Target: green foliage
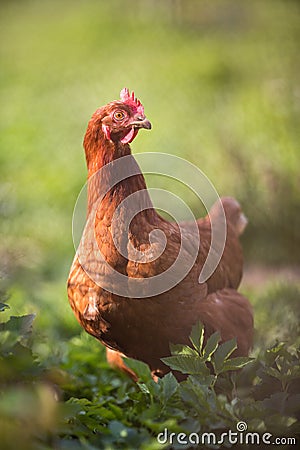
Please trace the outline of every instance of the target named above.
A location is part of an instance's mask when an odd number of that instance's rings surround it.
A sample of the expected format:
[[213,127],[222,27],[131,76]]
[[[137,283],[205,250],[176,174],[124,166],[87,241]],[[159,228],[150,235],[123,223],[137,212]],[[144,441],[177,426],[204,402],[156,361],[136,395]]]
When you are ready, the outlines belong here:
[[[205,380],[210,386],[214,385],[218,375],[225,372],[240,369],[252,361],[250,358],[242,357],[228,359],[237,347],[235,338],[219,345],[220,335],[217,331],[209,337],[205,346],[203,345],[204,339],[204,328],[201,323],[197,323],[192,329],[190,339],[195,349],[193,349],[187,346],[177,345],[170,345],[172,356],[164,358],[161,360],[173,370],[177,370],[184,374],[192,374],[199,375],[202,379],[202,384]],[[211,362],[214,370],[214,376],[210,374],[207,363]]]
[[[242,240],[246,250],[245,261],[299,262],[299,214],[298,149],[299,145],[298,106],[299,24],[298,17],[299,5],[296,1],[284,2],[273,0],[271,9],[268,1],[243,2],[236,13],[236,3],[227,0],[216,7],[200,1],[184,0],[185,8],[170,8],[170,2],[126,0],[74,2],[69,0],[59,1],[27,2],[4,2],[1,6],[0,24],[1,98],[0,167],[0,282],[10,295],[10,304],[20,316],[36,311],[36,330],[47,330],[58,339],[68,339],[80,332],[66,301],[65,283],[74,252],[71,229],[71,218],[76,198],[86,178],[82,141],[88,119],[96,107],[117,97],[119,90],[125,85],[134,89],[144,103],[146,113],[153,123],[152,133],[141,132],[132,146],[134,151],[165,151],[190,160],[205,172],[221,194],[236,195],[250,221]],[[149,185],[169,189],[183,198],[197,215],[203,214],[193,194],[184,190],[180,183],[173,185],[170,178],[156,177]],[[262,344],[266,335],[270,344],[281,330],[263,331]]]
[[[220,335],[216,332],[204,343],[203,326],[199,323],[194,326],[190,336],[191,346],[170,344],[172,356],[162,359],[169,367],[184,374],[186,379],[179,383],[171,372],[156,382],[152,378],[149,368],[143,362],[127,359],[126,363],[139,376],[139,382],[135,383],[110,369],[104,359],[104,348],[84,332],[81,337],[74,337],[67,343],[58,343],[56,358],[34,353],[33,348],[39,349],[39,337],[32,334],[33,315],[14,317],[0,323],[0,398],[1,438],[6,450],[17,448],[21,450],[58,449],[143,449],[154,450],[170,447],[158,443],[157,436],[167,428],[168,434],[213,432],[220,437],[222,432],[229,430],[235,431],[237,422],[242,419],[253,432],[269,432],[277,436],[295,436],[299,429],[297,418],[299,413],[300,351],[295,346],[280,342],[261,352],[257,358],[232,357],[236,344],[235,339],[220,344]],[[175,448],[186,448],[175,442]]]
[[32,375],[37,375],[40,371],[39,367],[32,354],[29,343],[32,327],[32,325],[35,315],[34,314],[19,317],[11,316],[8,321],[0,324],[0,379],[1,383],[8,384],[15,382],[19,380],[23,381],[27,379],[31,380]]
[[286,341],[290,343],[296,343],[300,344],[300,310],[299,306],[300,296],[300,290],[299,285],[293,284],[289,282],[272,285],[269,289],[262,293],[259,297],[252,295],[255,309],[259,308],[259,313],[256,317],[256,326],[257,330],[256,337],[257,343],[261,346],[272,345],[274,341],[274,337],[281,341]]

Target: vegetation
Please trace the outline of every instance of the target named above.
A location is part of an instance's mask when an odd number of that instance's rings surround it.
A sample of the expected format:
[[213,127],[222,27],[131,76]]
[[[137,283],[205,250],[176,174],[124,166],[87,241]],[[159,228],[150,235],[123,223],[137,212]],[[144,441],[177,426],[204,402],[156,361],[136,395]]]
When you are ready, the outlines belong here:
[[[218,346],[219,333],[212,335],[204,348],[202,327],[200,323],[191,330],[191,346],[171,345],[173,356],[163,359],[170,367],[188,375],[186,381],[178,383],[171,372],[157,382],[152,380],[149,367],[138,361],[128,360],[127,364],[138,373],[140,380],[137,384],[109,369],[104,361],[103,347],[85,333],[66,342],[56,342],[51,344],[41,337],[32,336],[33,315],[19,317],[13,316],[7,321],[0,324],[0,337],[1,349],[0,358],[2,396],[0,400],[1,434],[3,448],[7,450],[18,448],[26,450],[45,449],[149,449],[169,448],[170,442],[163,435],[158,443],[157,436],[166,429],[171,433],[197,434],[214,432],[220,441],[223,432],[229,429],[235,432],[237,425],[241,420],[247,424],[248,432],[271,433],[272,441],[277,437],[296,437],[298,431],[300,366],[297,345],[299,329],[285,342],[278,342],[266,350],[260,350],[257,358],[229,358],[236,347],[234,339]],[[190,448],[180,445],[173,437],[172,448]],[[211,446],[206,442],[198,448],[220,448],[221,445]],[[8,306],[1,303],[1,310]],[[211,370],[206,366],[211,363]],[[231,371],[243,368],[237,372]]]
[[[201,329],[195,329],[190,349],[175,347],[170,366],[189,373],[189,378],[179,385],[171,374],[154,384],[145,365],[132,361],[127,362],[141,375],[137,385],[106,366],[103,346],[80,330],[67,302],[65,283],[74,252],[71,229],[72,212],[78,194],[85,181],[85,165],[81,144],[88,118],[97,107],[117,97],[120,89],[125,86],[134,89],[145,105],[145,110],[154,127],[150,133],[141,133],[133,145],[134,152],[161,151],[181,156],[194,163],[206,173],[221,194],[235,195],[240,201],[250,222],[243,239],[246,263],[275,266],[299,264],[300,191],[299,170],[299,2],[274,0],[248,2],[191,0],[165,0],[59,1],[16,0],[1,3],[0,25],[1,95],[0,147],[0,450],[93,449],[162,449],[155,437],[166,428],[177,433],[236,430],[237,421],[246,421],[249,430],[281,436],[295,436],[299,429],[299,281],[244,287],[255,309],[256,337],[251,361],[235,374],[224,369],[243,365],[247,361],[230,361],[230,344],[224,348],[212,341],[210,350],[201,346]],[[190,193],[183,191],[183,197],[198,215],[203,212]],[[211,373],[204,364],[204,359],[210,359]],[[178,191],[168,179],[165,187]]]

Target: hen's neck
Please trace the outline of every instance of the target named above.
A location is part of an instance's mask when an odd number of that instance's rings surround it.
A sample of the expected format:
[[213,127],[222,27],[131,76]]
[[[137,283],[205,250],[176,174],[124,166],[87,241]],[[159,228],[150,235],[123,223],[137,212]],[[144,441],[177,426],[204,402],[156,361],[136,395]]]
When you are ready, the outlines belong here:
[[94,132],[93,128],[92,131],[89,126],[85,136],[84,143],[85,152],[88,171],[88,179],[89,179],[106,165],[123,156],[130,155],[131,153],[129,145],[124,145],[120,143],[115,143],[106,139],[102,131],[98,130],[98,132]]
[[[116,143],[107,140],[100,131],[96,139],[86,139],[93,136],[86,135],[84,143],[88,172],[88,215],[101,197],[103,198],[101,208],[109,207],[114,202],[116,207],[127,197],[137,191],[143,190],[144,200],[150,207],[141,213],[151,221],[155,220],[156,213],[154,209],[149,195],[147,189],[144,177],[137,163],[131,154],[131,150],[129,144]],[[127,173],[134,173],[135,175],[128,177]],[[116,178],[122,181],[115,183]],[[118,160],[125,156],[124,160]]]

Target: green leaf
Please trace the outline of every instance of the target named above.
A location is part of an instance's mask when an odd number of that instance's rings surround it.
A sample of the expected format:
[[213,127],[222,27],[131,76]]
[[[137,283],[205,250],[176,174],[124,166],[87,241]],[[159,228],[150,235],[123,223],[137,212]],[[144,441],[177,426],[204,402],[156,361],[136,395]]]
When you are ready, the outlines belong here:
[[143,382],[146,382],[152,380],[152,377],[150,369],[148,365],[141,361],[129,358],[126,358],[124,362],[130,369],[134,371]]
[[117,419],[121,420],[123,417],[124,416],[123,409],[121,408],[117,405],[111,402],[109,402],[107,406],[109,409],[114,415]]
[[225,372],[231,370],[237,370],[245,366],[254,360],[252,359],[254,358],[244,357],[237,357],[225,361],[223,365],[222,372]]
[[282,374],[276,369],[272,367],[266,367],[265,369],[265,373],[279,380],[283,379],[282,378]]
[[162,393],[163,399],[166,403],[172,396],[177,390],[179,385],[176,379],[172,373],[173,372],[169,372],[168,374],[163,377],[160,381],[160,384],[162,388]]
[[208,339],[202,355],[203,357],[206,361],[210,361],[211,357],[211,355],[215,352],[218,347],[218,343],[220,340],[220,334],[217,330],[217,332],[213,333]]
[[1,353],[3,353],[7,352],[12,349],[19,340],[19,335],[8,330],[3,330],[5,331],[0,331],[0,345]]
[[11,316],[9,320],[7,322],[3,323],[0,324],[0,331],[5,330],[16,332],[22,336],[25,337],[32,332],[32,324],[35,318],[35,314],[28,314],[30,315],[18,316]]
[[204,327],[202,323],[201,322],[197,322],[193,327],[189,338],[193,345],[196,350],[201,354],[203,344],[204,336]]
[[288,394],[285,392],[278,392],[274,394],[269,398],[267,398],[262,401],[262,405],[266,408],[276,411],[281,414],[284,414],[285,406],[286,403],[288,398]]
[[234,338],[230,340],[223,343],[219,345],[215,352],[213,356],[212,361],[216,374],[220,373],[222,369],[224,363],[234,351],[237,347],[236,338]]
[[209,402],[209,398],[212,395],[212,391],[207,383],[202,383],[202,378],[200,379],[194,376],[189,376],[186,381],[181,384],[181,388],[180,393],[183,400],[191,404],[194,404],[196,409],[201,409],[206,416],[210,407]]
[[112,434],[118,438],[126,438],[128,435],[128,428],[122,423],[116,420],[114,420],[109,423],[109,428]]
[[194,349],[186,345],[176,344],[172,344],[170,343],[169,345],[171,354],[174,355],[191,355],[195,357],[199,356],[198,355],[198,352]]
[[150,395],[150,391],[149,389],[145,383],[141,383],[137,382],[137,385],[144,394]]
[[81,398],[71,397],[67,402],[67,404],[74,405],[78,405],[84,409],[84,408],[92,405],[92,402],[86,398]]
[[171,356],[160,359],[173,370],[177,370],[183,373],[190,374],[203,374],[201,375],[206,376],[210,373],[205,363],[201,361],[200,357],[196,358],[191,355],[180,355],[176,356]]
[[193,374],[195,375],[189,375],[188,379],[193,383],[197,383],[196,382],[200,385],[204,387],[212,387],[215,381],[215,376],[210,374],[209,374],[205,376],[197,374]]
[[266,350],[265,355],[265,360],[267,364],[267,365],[271,366],[279,355],[286,351],[285,344],[284,342],[279,342],[277,341],[272,347]]
[[0,302],[0,312],[6,311],[5,310],[10,308],[9,305],[8,305],[4,303]]
[[276,344],[274,344],[271,348],[267,349],[267,353],[272,353],[277,355],[278,354],[282,351],[281,350],[285,348],[285,343],[283,342],[276,342]]

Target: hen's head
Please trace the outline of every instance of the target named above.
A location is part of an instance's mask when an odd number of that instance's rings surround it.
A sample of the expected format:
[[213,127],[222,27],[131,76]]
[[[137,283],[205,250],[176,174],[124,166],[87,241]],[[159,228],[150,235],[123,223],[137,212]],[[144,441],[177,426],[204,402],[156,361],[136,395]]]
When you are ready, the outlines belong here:
[[139,129],[143,128],[147,129],[151,129],[151,124],[145,116],[143,107],[140,101],[135,96],[134,91],[130,94],[128,88],[123,88],[120,94],[120,101],[114,101],[99,109],[95,114],[100,118],[102,130],[104,135],[107,140],[124,144],[130,143],[137,136]]

